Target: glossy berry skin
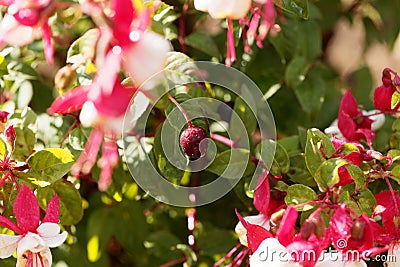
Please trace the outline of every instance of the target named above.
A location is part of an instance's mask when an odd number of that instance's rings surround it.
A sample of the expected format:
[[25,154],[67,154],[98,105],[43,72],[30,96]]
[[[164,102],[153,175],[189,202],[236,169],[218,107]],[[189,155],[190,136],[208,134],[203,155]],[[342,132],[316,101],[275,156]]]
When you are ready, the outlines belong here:
[[183,131],[180,137],[180,141],[181,147],[184,153],[190,157],[192,159],[197,159],[201,157],[200,146],[199,148],[200,143],[203,139],[207,138],[207,134],[205,130],[199,127],[195,126],[191,126]]

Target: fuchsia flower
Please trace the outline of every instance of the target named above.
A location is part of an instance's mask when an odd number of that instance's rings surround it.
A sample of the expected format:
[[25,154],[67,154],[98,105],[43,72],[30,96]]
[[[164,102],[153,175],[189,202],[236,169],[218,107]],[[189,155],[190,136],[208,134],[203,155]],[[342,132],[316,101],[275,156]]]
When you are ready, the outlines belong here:
[[[306,221],[298,233],[295,232],[298,213],[294,206],[289,206],[286,210],[284,215],[280,223],[279,228],[275,236],[270,233],[269,236],[264,232],[268,231],[263,228],[256,228],[248,223],[241,219],[243,224],[248,228],[247,239],[248,237],[249,247],[253,253],[250,257],[250,267],[265,266],[268,262],[268,266],[278,266],[280,267],[293,266],[314,267],[322,251],[329,246],[330,242],[329,229],[325,229],[322,222],[315,223],[312,218],[318,218],[317,214]],[[306,258],[302,257],[304,251],[311,252],[311,256]],[[261,242],[259,237],[266,237]],[[280,253],[282,258],[277,258]],[[275,253],[275,260],[273,255]]]
[[[255,40],[258,47],[263,48],[262,42],[266,37],[271,28],[279,32],[280,28],[275,22],[276,13],[273,0],[258,0],[254,3],[250,0],[195,0],[194,5],[196,9],[204,12],[208,12],[210,16],[216,19],[227,19],[227,48],[225,64],[228,66],[232,65],[236,60],[235,44],[232,20],[238,20],[244,32],[245,53],[250,53],[250,48],[249,41]],[[250,10],[253,15],[250,20],[247,15]]]
[[387,262],[387,267],[395,267],[399,265],[400,259],[400,202],[399,191],[390,191],[384,191],[379,193],[375,195],[377,206],[375,209],[374,215],[376,216],[380,215],[382,221],[383,227],[377,226],[375,228],[377,241],[383,244],[389,244],[388,255],[394,255],[395,262]]
[[44,218],[40,222],[40,209],[36,198],[33,191],[23,184],[16,197],[13,209],[17,224],[7,218],[0,216],[0,225],[9,229],[19,235],[12,235],[0,234],[0,258],[8,258],[17,250],[17,266],[34,267],[50,267],[52,263],[52,256],[49,248],[59,247],[65,240],[68,234],[65,231],[60,234],[60,228],[58,224],[59,214],[59,200],[56,194],[49,202]]
[[[100,190],[104,191],[109,187],[112,181],[112,170],[119,162],[118,148],[116,142],[123,131],[123,121],[131,99],[136,92],[137,88],[122,86],[117,76],[121,67],[130,75],[137,87],[154,74],[162,70],[166,61],[167,54],[171,49],[171,44],[158,34],[146,31],[150,21],[150,13],[148,9],[143,7],[143,11],[139,12],[134,7],[131,0],[113,0],[110,4],[113,12],[110,18],[110,25],[101,29],[97,59],[104,59],[97,62],[100,67],[91,85],[78,87],[65,93],[54,101],[48,111],[50,113],[66,114],[81,109],[80,120],[83,126],[93,128],[86,145],[78,160],[72,168],[71,173],[76,176],[80,174],[89,174],[97,159],[97,154],[103,142],[102,155],[98,162],[101,172],[98,185]],[[147,104],[147,99],[143,99],[143,95],[139,94],[134,97]],[[93,12],[99,7],[95,5],[87,7],[88,11]],[[127,117],[132,116],[138,115],[129,112]]]
[[[385,68],[382,73],[382,85],[376,88],[374,94],[374,104],[375,108],[384,112],[389,113],[396,112],[400,107],[400,103],[393,108],[391,106],[392,96],[396,91],[398,86],[400,86],[400,78],[397,73],[392,70],[388,68]],[[396,77],[392,80],[391,73]]]
[[80,115],[80,120],[84,126],[94,128],[91,133],[83,151],[71,171],[73,175],[77,176],[81,173],[86,175],[89,174],[97,159],[98,152],[103,141],[103,151],[102,156],[98,163],[101,170],[99,185],[99,190],[106,190],[112,182],[112,169],[118,164],[119,160],[118,148],[115,141],[120,137],[123,130],[123,122],[125,113],[127,110],[131,99],[136,90],[135,88],[125,87],[121,85],[119,81],[116,81],[111,89],[111,94],[106,93],[109,89],[105,90],[96,77],[91,85],[78,87],[57,98],[52,104],[48,111],[51,114],[57,113],[60,114],[65,114],[82,109]]
[[51,30],[48,20],[53,14],[56,9],[55,5],[56,1],[52,0],[46,0],[42,1],[34,0],[25,1],[15,0],[0,0],[0,4],[8,7],[7,12],[0,23],[0,48],[7,44],[19,46],[26,45],[32,42],[37,38],[41,37],[43,40],[44,49],[46,61],[51,65],[53,61],[54,49]]
[[[111,88],[121,68],[131,77],[136,85],[139,86],[150,77],[162,70],[165,66],[168,54],[172,49],[170,42],[160,35],[147,30],[150,24],[150,10],[143,6],[141,13],[134,7],[131,0],[111,0],[110,5],[113,14],[108,25],[100,28],[101,32],[98,48],[96,65],[100,66],[104,71],[105,76],[100,76],[101,84],[107,88]],[[93,10],[100,7],[95,6],[87,11],[95,12]],[[105,91],[107,94],[111,91]],[[104,83],[108,84],[107,87]]]
[[372,120],[368,116],[364,115],[362,111],[358,109],[356,101],[354,97],[348,89],[341,101],[338,117],[338,127],[344,137],[349,141],[359,141],[365,138],[370,146],[372,144],[372,140],[375,135],[371,128]]

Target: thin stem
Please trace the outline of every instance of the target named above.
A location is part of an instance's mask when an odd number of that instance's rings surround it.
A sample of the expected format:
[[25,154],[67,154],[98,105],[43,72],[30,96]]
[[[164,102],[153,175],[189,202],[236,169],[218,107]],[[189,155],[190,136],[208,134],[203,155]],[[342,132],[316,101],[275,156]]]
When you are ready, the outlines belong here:
[[394,192],[392,185],[391,185],[389,180],[388,177],[383,178],[385,179],[386,183],[387,183],[393,199],[394,203],[395,210],[396,212],[396,216],[400,216],[400,214],[398,205],[395,193]]
[[236,62],[236,55],[234,39],[233,24],[233,23],[232,19],[228,18],[227,21],[228,26],[227,37],[227,52],[226,65],[230,66],[232,63]]
[[175,104],[182,114],[187,122],[189,128],[193,126],[186,112],[180,104],[170,95],[168,97],[170,100],[171,101]]
[[181,258],[176,260],[173,260],[162,265],[159,267],[171,267],[178,264],[182,263],[186,261],[186,257],[185,256]]
[[220,265],[226,260],[230,258],[231,258],[232,255],[242,246],[241,243],[238,243],[235,247],[230,250],[225,256],[216,262],[213,266],[216,267]]
[[238,148],[237,143],[239,140],[234,141],[230,139],[218,134],[210,133],[210,137],[215,140],[222,143],[227,145],[228,146],[232,148]]

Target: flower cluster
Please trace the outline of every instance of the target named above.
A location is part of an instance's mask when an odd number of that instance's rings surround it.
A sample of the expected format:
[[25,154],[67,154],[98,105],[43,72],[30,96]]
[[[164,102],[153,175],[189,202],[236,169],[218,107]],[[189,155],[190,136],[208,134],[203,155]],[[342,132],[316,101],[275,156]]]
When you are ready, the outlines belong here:
[[[387,266],[396,266],[400,260],[400,201],[399,192],[393,189],[392,182],[398,179],[393,170],[397,165],[397,159],[390,150],[387,156],[373,149],[373,139],[377,133],[373,125],[377,120],[382,127],[382,116],[396,114],[399,108],[394,96],[397,92],[400,80],[396,72],[385,68],[382,79],[383,84],[375,89],[374,97],[375,111],[367,113],[358,106],[350,90],[347,90],[342,99],[339,110],[336,135],[327,136],[315,129],[308,132],[304,156],[309,175],[315,182],[308,182],[304,180],[293,180],[290,171],[277,176],[272,174],[267,168],[260,177],[254,195],[253,204],[260,214],[243,217],[237,212],[239,221],[235,229],[241,244],[247,247],[238,253],[238,245],[214,266],[218,266],[226,261],[230,261],[229,266],[241,266],[249,253],[248,265],[252,267],[265,266],[301,266],[305,267],[324,266],[366,266],[365,259],[387,252]],[[386,184],[387,189],[373,193],[371,185],[382,181]],[[368,203],[363,199],[368,195]],[[280,195],[276,200],[277,191]],[[337,257],[332,257],[333,252]]]

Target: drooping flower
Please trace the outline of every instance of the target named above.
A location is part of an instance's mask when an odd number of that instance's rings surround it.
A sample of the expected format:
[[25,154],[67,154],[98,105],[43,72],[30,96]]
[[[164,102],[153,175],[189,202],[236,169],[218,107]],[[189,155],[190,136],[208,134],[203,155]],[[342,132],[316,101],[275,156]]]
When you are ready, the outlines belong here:
[[50,267],[52,263],[52,256],[49,248],[59,247],[64,242],[67,236],[67,232],[60,233],[60,228],[58,224],[59,214],[59,200],[56,194],[48,203],[46,213],[42,221],[40,218],[40,209],[36,198],[33,191],[23,184],[16,197],[13,209],[17,224],[7,218],[0,216],[0,225],[9,229],[18,234],[13,236],[12,235],[0,234],[0,258],[8,258],[17,250],[17,266],[36,267]]
[[338,119],[338,127],[343,136],[349,141],[358,141],[366,139],[369,145],[372,145],[372,140],[375,135],[374,131],[371,128],[373,122],[369,116],[364,115],[362,111],[357,107],[357,103],[354,97],[348,89],[341,101],[339,110]]
[[377,205],[375,209],[374,214],[376,216],[380,215],[382,221],[383,227],[377,226],[375,228],[375,234],[376,238],[379,243],[388,245],[388,255],[386,265],[388,267],[394,267],[399,265],[400,259],[400,201],[399,192],[390,190],[381,192],[375,195]]
[[76,176],[80,174],[89,174],[97,159],[97,155],[103,142],[103,151],[102,156],[98,163],[101,170],[99,182],[99,188],[104,191],[108,188],[112,180],[112,169],[118,164],[119,160],[118,148],[115,141],[120,137],[123,130],[123,122],[125,114],[128,109],[130,101],[137,88],[125,87],[117,80],[111,89],[111,93],[108,95],[102,85],[96,78],[91,85],[78,87],[58,97],[52,104],[48,111],[51,114],[57,113],[60,114],[65,114],[82,109],[80,113],[80,120],[83,126],[94,128],[91,133],[83,151],[77,161],[71,169],[71,173]]
[[[100,28],[101,32],[97,47],[96,64],[101,67],[106,75],[100,75],[99,79],[105,88],[111,89],[121,68],[132,78],[135,85],[139,86],[150,77],[162,70],[165,66],[168,54],[172,49],[170,42],[160,35],[147,30],[150,24],[151,18],[151,12],[147,7],[143,6],[136,8],[130,0],[111,0],[110,5],[113,16],[109,17],[110,23]],[[87,11],[96,13],[97,6],[93,6]],[[106,94],[112,92],[105,90]]]
[[194,3],[196,9],[205,12],[209,12],[210,16],[216,19],[220,19],[227,18],[227,47],[226,58],[225,65],[229,66],[236,61],[236,56],[234,36],[233,29],[233,21],[245,17],[250,9],[252,1],[250,0],[195,0]]
[[[375,108],[383,112],[390,113],[397,111],[400,107],[400,102],[394,107],[391,106],[393,94],[396,92],[397,88],[400,84],[397,84],[400,79],[397,73],[392,70],[388,68],[385,68],[382,73],[382,85],[376,88],[374,92],[374,104]],[[394,74],[395,78],[393,81],[390,73]]]
[[56,1],[52,0],[38,1],[34,0],[24,1],[11,0],[9,1],[1,1],[0,4],[8,6],[7,12],[0,23],[0,48],[7,44],[20,46],[29,44],[37,38],[41,37],[43,39],[43,43],[46,61],[50,64],[53,62],[54,48],[51,29],[49,23],[49,17],[52,16],[56,9]]

